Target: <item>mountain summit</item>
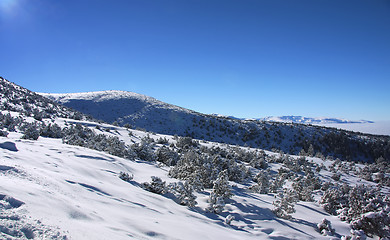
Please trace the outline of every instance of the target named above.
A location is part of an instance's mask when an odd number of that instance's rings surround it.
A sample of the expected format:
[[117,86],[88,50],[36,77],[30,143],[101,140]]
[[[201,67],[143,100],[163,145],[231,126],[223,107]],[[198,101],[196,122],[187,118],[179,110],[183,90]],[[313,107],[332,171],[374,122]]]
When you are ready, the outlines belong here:
[[193,114],[194,112],[180,107],[162,102],[154,98],[131,92],[110,90],[112,91],[85,92],[83,93],[75,93],[55,94],[41,93],[41,95],[67,106],[93,116],[98,119],[111,123],[117,122],[121,125],[128,124],[138,127],[147,129],[152,128],[151,131],[161,132],[165,127],[161,126],[163,121],[167,125],[177,124],[178,123],[177,119],[183,119],[187,115]]

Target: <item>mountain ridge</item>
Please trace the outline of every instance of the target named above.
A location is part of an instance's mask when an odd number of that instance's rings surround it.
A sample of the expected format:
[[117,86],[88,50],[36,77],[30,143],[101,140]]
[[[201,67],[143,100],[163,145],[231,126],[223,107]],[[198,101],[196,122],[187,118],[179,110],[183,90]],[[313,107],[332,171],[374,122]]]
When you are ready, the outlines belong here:
[[[368,153],[362,138],[370,135],[332,128],[308,124],[264,121],[249,119],[242,120],[218,115],[204,114],[166,103],[144,95],[131,92],[119,91],[101,91],[95,92],[68,94],[44,94],[48,97],[76,110],[90,115],[97,119],[123,126],[127,126],[161,134],[187,136],[197,139],[258,148],[269,150],[278,149],[289,154],[298,154],[302,151],[311,151],[318,152],[324,155],[330,155],[344,159],[354,159],[358,161],[374,161],[377,157],[389,155],[385,147],[378,151],[380,143],[375,140]],[[371,137],[386,142],[388,137],[384,136]],[[346,147],[340,148],[340,144],[344,144]],[[382,146],[387,146],[384,142]]]

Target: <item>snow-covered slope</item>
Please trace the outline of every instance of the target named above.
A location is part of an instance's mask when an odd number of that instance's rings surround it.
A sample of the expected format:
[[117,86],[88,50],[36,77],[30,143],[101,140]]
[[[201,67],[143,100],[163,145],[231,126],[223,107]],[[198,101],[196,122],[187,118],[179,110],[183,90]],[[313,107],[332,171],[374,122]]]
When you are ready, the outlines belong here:
[[[279,219],[271,212],[275,198],[272,194],[257,194],[246,190],[244,185],[237,184],[233,189],[234,196],[221,214],[209,213],[203,209],[207,205],[208,191],[198,193],[198,205],[194,208],[179,205],[167,197],[146,191],[140,187],[140,183],[150,181],[150,176],[157,176],[168,182],[178,181],[167,176],[167,168],[141,161],[132,161],[93,150],[63,144],[61,140],[44,138],[40,138],[36,141],[22,140],[20,133],[10,133],[9,138],[0,137],[0,153],[2,157],[0,161],[0,226],[0,237],[7,239],[84,239],[240,239],[328,239],[333,237],[322,236],[316,230],[316,224],[326,217],[336,230],[335,236],[348,235],[350,230],[349,225],[326,213],[317,203],[299,202],[292,220]],[[128,139],[127,129],[113,127],[112,133],[122,139]],[[117,175],[122,171],[134,174],[134,179],[130,183],[121,180]],[[134,130],[133,141],[145,135]],[[235,217],[230,225],[224,222],[229,214]]]

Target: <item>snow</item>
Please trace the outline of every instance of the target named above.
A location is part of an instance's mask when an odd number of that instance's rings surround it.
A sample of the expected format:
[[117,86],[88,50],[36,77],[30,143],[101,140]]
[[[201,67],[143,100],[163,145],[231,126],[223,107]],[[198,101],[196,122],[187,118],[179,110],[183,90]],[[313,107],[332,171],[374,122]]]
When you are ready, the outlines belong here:
[[[233,189],[234,197],[228,202],[224,211],[219,216],[205,211],[209,192],[197,193],[198,206],[191,208],[179,205],[169,198],[146,191],[138,186],[144,182],[150,182],[150,176],[157,176],[168,182],[178,181],[167,176],[167,168],[141,161],[131,161],[100,152],[75,146],[64,145],[61,140],[40,137],[37,141],[21,140],[19,133],[10,133],[7,138],[0,137],[0,195],[5,199],[15,199],[9,202],[10,207],[3,207],[7,204],[0,205],[1,219],[8,223],[12,220],[3,220],[14,216],[14,225],[26,231],[24,240],[34,235],[38,237],[56,236],[53,239],[136,239],[331,239],[316,231],[315,226],[325,217],[330,220],[338,235],[347,235],[350,230],[349,225],[326,213],[317,203],[298,203],[292,220],[278,219],[271,211],[275,197],[271,194],[259,194],[243,191],[246,186],[235,183]],[[140,141],[139,131],[134,131],[133,136],[129,137],[126,129],[104,124],[113,128],[108,134],[116,135],[127,141]],[[121,171],[133,174],[135,178],[129,183],[121,180],[118,175]],[[94,123],[82,122],[93,127]],[[58,119],[59,123],[65,124],[64,120]],[[6,238],[6,234],[2,232],[0,236]],[[151,135],[156,138],[163,135]]]

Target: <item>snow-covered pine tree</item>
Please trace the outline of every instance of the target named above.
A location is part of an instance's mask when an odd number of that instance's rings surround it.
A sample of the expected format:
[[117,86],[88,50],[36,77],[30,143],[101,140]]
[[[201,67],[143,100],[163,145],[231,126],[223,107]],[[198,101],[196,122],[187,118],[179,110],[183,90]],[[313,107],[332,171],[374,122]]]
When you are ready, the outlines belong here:
[[258,193],[262,194],[266,194],[269,193],[270,183],[269,172],[263,170],[258,173],[254,179],[254,180],[257,184],[250,187],[251,190]]
[[292,218],[291,214],[295,212],[295,208],[294,205],[298,200],[297,194],[293,190],[284,188],[283,192],[279,192],[277,200],[272,203],[275,207],[273,210],[274,214],[278,217],[286,219],[290,219]]
[[225,201],[231,197],[232,197],[231,189],[228,180],[227,170],[223,170],[225,171],[220,172],[217,179],[214,182],[213,188],[209,198],[209,205],[207,209],[205,209],[211,212],[217,213],[217,214],[222,212],[225,205]]

